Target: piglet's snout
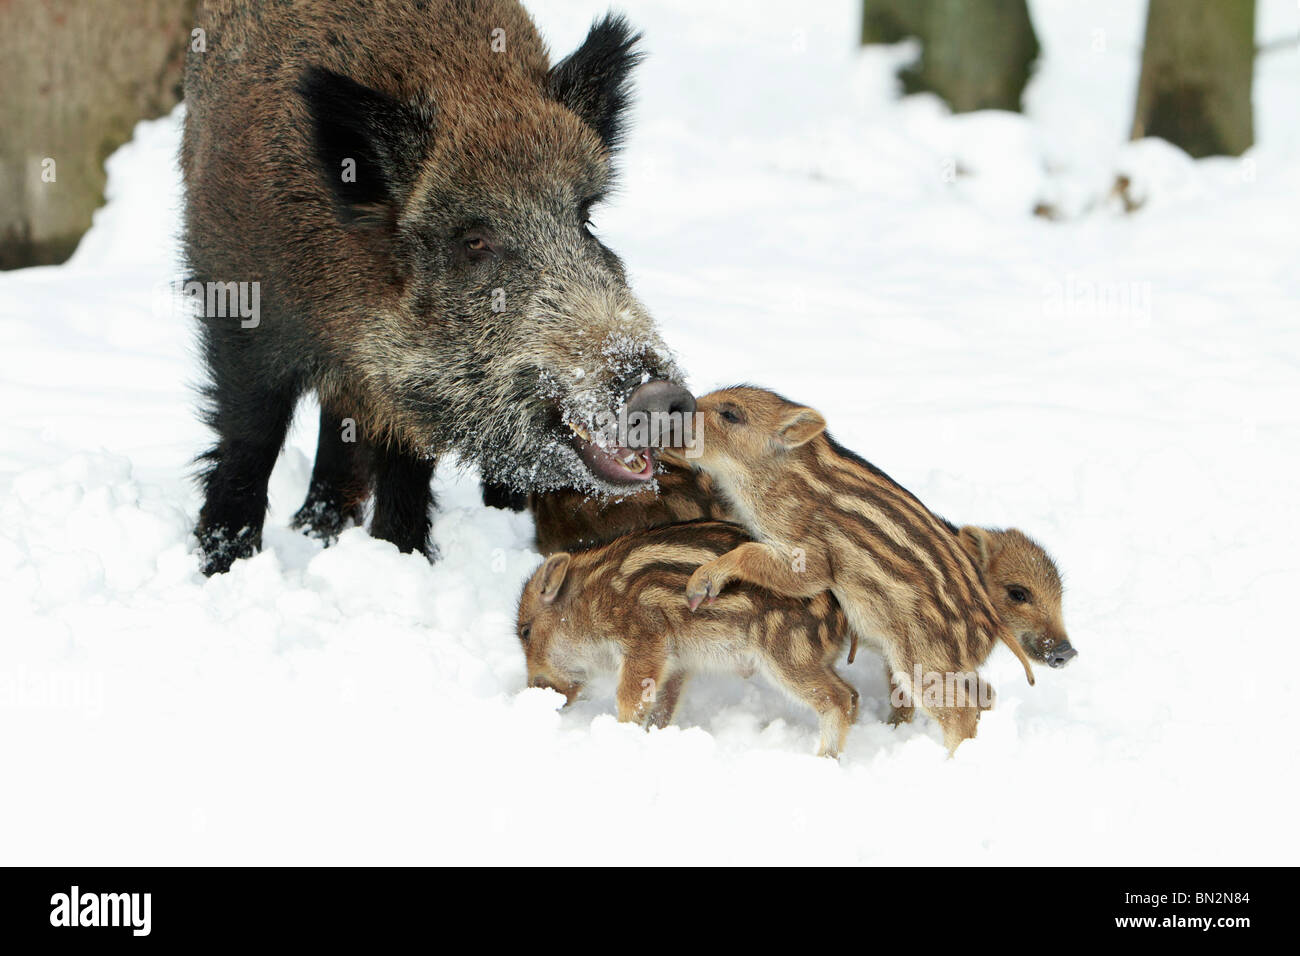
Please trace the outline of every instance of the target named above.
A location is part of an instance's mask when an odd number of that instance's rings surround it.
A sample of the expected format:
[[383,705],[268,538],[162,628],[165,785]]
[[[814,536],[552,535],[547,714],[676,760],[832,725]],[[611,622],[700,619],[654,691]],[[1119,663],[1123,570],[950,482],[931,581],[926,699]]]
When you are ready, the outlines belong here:
[[1056,645],[1052,650],[1048,652],[1048,663],[1050,667],[1055,668],[1063,667],[1070,661],[1077,656],[1077,652],[1067,640]]

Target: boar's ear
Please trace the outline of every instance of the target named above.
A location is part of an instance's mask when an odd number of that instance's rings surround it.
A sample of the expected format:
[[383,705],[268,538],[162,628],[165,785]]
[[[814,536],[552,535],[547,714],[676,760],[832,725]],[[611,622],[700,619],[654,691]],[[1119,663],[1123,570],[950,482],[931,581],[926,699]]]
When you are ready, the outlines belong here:
[[826,423],[822,415],[812,408],[799,407],[791,410],[777,430],[776,435],[778,442],[788,448],[798,447],[810,441],[825,430]]
[[547,77],[547,89],[550,95],[577,115],[595,130],[607,148],[614,149],[620,144],[624,130],[624,113],[631,95],[630,72],[643,55],[633,48],[640,39],[623,17],[609,14],[593,25],[584,43],[575,51],[552,68]]
[[538,577],[539,595],[543,603],[550,604],[555,601],[563,585],[571,559],[571,554],[561,552],[552,555],[546,560],[541,569]]
[[959,543],[969,556],[977,568],[982,572],[987,571],[989,567],[993,550],[991,535],[983,528],[968,525],[961,528],[959,532]]
[[393,223],[417,176],[431,137],[434,111],[431,104],[407,103],[321,67],[313,65],[304,71],[297,86],[310,114],[312,144],[320,170],[341,222],[378,224]]

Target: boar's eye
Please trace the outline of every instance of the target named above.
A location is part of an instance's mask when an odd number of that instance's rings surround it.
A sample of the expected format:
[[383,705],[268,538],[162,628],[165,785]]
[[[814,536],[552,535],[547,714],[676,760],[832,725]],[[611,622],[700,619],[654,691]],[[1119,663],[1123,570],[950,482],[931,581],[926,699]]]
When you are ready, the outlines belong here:
[[1008,595],[1012,602],[1019,604],[1025,604],[1030,602],[1030,594],[1028,590],[1019,586],[1008,586],[1006,590]]
[[745,420],[744,415],[737,409],[731,406],[725,406],[719,409],[719,415],[726,421],[731,424],[743,424]]
[[473,261],[479,261],[490,258],[496,255],[496,250],[490,238],[480,231],[475,230],[465,233],[462,239],[464,249],[469,259]]

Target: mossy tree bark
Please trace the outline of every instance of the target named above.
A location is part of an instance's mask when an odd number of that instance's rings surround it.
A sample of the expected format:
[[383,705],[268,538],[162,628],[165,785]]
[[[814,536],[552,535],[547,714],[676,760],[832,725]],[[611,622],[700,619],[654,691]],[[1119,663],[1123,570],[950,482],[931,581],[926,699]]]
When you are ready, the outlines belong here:
[[934,92],[947,102],[956,113],[984,109],[1021,110],[1021,98],[1040,49],[1025,0],[864,0],[862,43],[892,43],[909,36],[918,37],[922,46],[920,60],[899,72],[906,93]]
[[128,139],[136,121],[162,115],[179,101],[185,49],[192,29],[194,0],[0,0],[0,207],[0,269],[60,262],[69,256],[103,199],[105,157]]
[[892,44],[912,36],[919,36],[922,18],[920,13],[928,0],[864,0],[861,43],[865,45],[876,44]]
[[1215,155],[1239,155],[1253,144],[1253,112],[1251,100],[1255,53],[1255,0],[1149,0],[1143,55],[1132,139],[1153,136],[1166,139],[1195,157]]

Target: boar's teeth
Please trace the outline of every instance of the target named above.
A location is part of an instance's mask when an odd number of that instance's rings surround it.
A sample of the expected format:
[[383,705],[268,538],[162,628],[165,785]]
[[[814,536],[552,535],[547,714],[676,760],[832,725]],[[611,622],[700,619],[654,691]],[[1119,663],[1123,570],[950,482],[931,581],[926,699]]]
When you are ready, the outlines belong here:
[[585,441],[590,441],[591,437],[588,430],[579,425],[569,422],[568,424],[572,431],[579,437]]

